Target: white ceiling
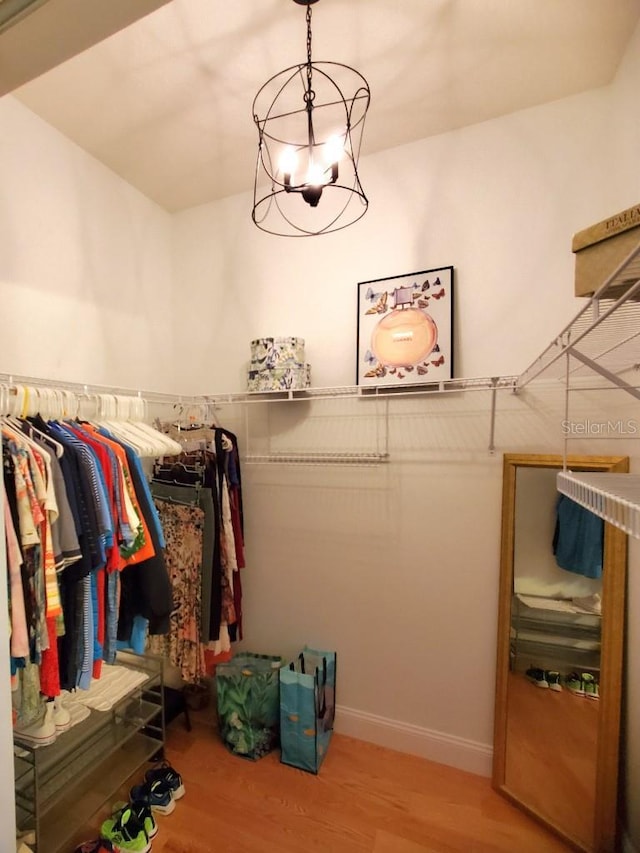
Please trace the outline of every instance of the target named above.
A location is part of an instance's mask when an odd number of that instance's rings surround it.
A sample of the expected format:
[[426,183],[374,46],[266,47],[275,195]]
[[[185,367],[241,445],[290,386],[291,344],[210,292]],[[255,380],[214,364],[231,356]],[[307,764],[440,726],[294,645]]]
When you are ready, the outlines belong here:
[[[305,8],[289,0],[175,0],[14,91],[27,106],[167,210],[176,211],[252,188],[258,134],[252,120],[252,101],[258,89],[274,73],[306,59]],[[367,78],[372,91],[362,150],[365,154],[485,120],[610,83],[640,16],[640,0],[321,0],[313,6],[313,59],[351,64]]]

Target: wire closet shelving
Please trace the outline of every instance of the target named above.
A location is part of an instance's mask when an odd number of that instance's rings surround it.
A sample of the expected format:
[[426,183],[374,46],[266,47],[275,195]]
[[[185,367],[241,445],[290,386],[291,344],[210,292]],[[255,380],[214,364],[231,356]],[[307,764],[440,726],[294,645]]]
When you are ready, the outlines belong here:
[[[489,434],[489,452],[494,453],[496,395],[500,390],[519,392],[538,379],[564,381],[567,414],[572,383],[595,374],[605,381],[604,387],[620,389],[640,400],[640,242],[604,282],[573,319],[526,370],[517,377],[512,376],[448,380],[443,382],[401,388],[385,386],[352,386],[186,396],[13,375],[0,373],[0,386],[4,395],[15,384],[46,388],[54,387],[75,395],[77,400],[113,396],[141,400],[146,413],[151,403],[185,407],[200,407],[207,415],[223,405],[242,405],[348,398],[386,401],[383,417],[385,437],[388,429],[388,402],[393,398],[440,395],[474,391],[491,391]],[[640,539],[640,475],[569,472],[566,465],[557,478],[558,490],[602,518]],[[389,461],[386,437],[380,450],[361,452],[343,451],[283,452],[247,454],[246,461],[261,464],[327,464],[370,465]]]
[[[565,415],[568,421],[570,394],[572,390],[589,390],[584,382],[595,374],[605,381],[599,388],[619,389],[640,401],[640,241],[586,303],[583,308],[542,353],[517,379],[516,390],[520,391],[539,378],[563,380],[565,384]],[[566,461],[564,467],[557,475],[557,490],[604,520],[640,539],[640,475],[628,473],[574,472],[567,470]],[[565,436],[565,461],[567,440]]]

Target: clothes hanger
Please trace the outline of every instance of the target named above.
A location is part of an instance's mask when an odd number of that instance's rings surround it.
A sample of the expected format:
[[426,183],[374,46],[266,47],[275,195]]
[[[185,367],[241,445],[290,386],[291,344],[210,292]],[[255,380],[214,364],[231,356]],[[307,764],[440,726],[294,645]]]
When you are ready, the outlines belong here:
[[[64,448],[61,444],[39,429],[28,419],[19,419],[14,416],[3,416],[2,422],[15,429],[21,438],[32,439],[32,434],[36,435],[41,439],[42,443],[46,444],[48,449],[55,453],[58,459],[62,458],[64,452]],[[43,449],[40,444],[34,441],[34,445],[37,450],[42,451]],[[28,432],[22,428],[22,424],[26,425]]]
[[[56,419],[63,413],[62,396],[53,389],[38,389],[37,395],[40,402],[38,406],[38,412],[44,420]],[[22,421],[28,426],[29,435],[35,433],[56,455],[58,459],[62,458],[64,451],[64,447],[54,439],[36,427],[28,417]]]
[[126,443],[140,456],[156,458],[161,455],[177,455],[182,452],[182,447],[176,442],[143,421],[139,420],[130,420],[131,416],[140,417],[144,416],[144,399],[104,394],[106,395],[97,395],[99,412],[99,422],[119,438]]
[[[132,449],[138,455],[142,457],[155,455],[148,441],[143,440],[140,434],[124,421],[119,419],[117,395],[99,394],[96,397],[98,412],[97,420],[98,424],[103,426]],[[121,402],[121,410],[124,406]]]

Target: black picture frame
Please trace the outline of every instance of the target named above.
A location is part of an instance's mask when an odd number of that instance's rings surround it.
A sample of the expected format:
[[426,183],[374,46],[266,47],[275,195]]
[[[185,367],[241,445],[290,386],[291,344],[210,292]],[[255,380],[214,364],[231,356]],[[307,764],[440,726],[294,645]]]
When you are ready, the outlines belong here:
[[453,316],[454,266],[444,266],[406,274],[358,282],[356,385],[361,386],[401,386],[436,383],[453,378]]

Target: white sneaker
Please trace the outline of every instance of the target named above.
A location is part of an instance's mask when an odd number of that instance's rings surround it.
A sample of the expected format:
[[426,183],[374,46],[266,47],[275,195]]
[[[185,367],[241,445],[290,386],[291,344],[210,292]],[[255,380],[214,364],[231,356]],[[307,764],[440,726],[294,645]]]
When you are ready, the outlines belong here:
[[60,697],[56,697],[53,703],[54,707],[53,716],[53,720],[55,724],[57,734],[67,731],[71,728],[71,715],[61,702]]
[[31,725],[24,728],[16,727],[14,732],[17,739],[26,743],[33,747],[44,746],[52,744],[56,739],[57,735],[56,726],[53,718],[54,708],[54,702],[47,702],[44,717]]

